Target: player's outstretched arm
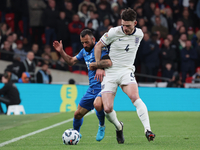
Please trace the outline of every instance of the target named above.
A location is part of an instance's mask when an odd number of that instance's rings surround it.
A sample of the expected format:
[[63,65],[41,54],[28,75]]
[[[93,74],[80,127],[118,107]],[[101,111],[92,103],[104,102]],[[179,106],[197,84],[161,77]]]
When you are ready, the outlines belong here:
[[59,52],[62,57],[66,62],[69,66],[72,66],[79,61],[78,60],[76,57],[72,57],[66,54],[63,49],[62,40],[59,41],[61,42],[55,41],[53,42],[53,46],[57,52]]

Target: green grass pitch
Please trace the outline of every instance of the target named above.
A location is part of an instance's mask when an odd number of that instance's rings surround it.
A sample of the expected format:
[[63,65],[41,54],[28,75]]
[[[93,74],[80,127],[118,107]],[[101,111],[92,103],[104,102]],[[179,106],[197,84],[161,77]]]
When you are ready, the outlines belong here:
[[[105,119],[106,121],[106,131],[104,139],[100,142],[96,142],[96,135],[98,127],[98,120],[95,114],[91,114],[85,117],[81,130],[82,138],[78,144],[79,145],[64,145],[62,141],[62,136],[63,132],[67,129],[72,128],[72,121],[25,138],[19,140],[1,147],[0,146],[0,150],[61,150],[65,149],[70,150],[117,150],[183,150],[196,150],[200,149],[200,112],[149,112],[150,121],[152,130],[156,135],[155,141],[149,143],[144,135],[144,130],[142,125],[136,113],[137,112],[117,112],[118,119],[124,123],[124,130],[125,144],[118,144],[116,140],[116,135],[114,125],[113,125]],[[73,112],[69,112],[67,113],[58,113],[26,115],[13,116],[15,115],[8,116],[4,115],[0,115],[0,145],[4,142],[12,139],[35,131],[55,124],[67,120],[73,118]]]

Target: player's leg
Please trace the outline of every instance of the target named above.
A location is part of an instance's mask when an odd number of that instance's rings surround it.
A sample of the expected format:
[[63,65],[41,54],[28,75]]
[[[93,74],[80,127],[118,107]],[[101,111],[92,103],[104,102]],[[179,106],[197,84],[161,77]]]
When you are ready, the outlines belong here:
[[116,129],[116,134],[117,140],[119,144],[124,143],[123,128],[123,123],[118,120],[116,113],[113,109],[113,105],[115,94],[113,93],[102,93],[102,97],[103,105],[105,113],[105,115],[109,122],[110,121],[113,125],[114,123],[114,125]]
[[84,108],[79,105],[78,104],[78,109],[75,111],[74,115],[73,124],[73,128],[79,132],[80,132],[80,128],[83,122],[83,116],[89,112],[90,111]]
[[100,141],[104,138],[105,132],[105,116],[103,108],[103,104],[101,94],[100,92],[95,99],[93,104],[96,110],[96,114],[99,120],[99,126],[98,131],[96,136],[96,140],[99,141]]
[[122,90],[126,93],[131,100],[133,104],[136,108],[138,116],[142,123],[144,127],[146,136],[149,141],[154,139],[155,137],[155,133],[154,135],[151,131],[149,118],[148,111],[146,106],[139,96],[138,90],[138,86],[136,82],[134,83],[132,83],[127,85],[123,85],[121,86]]

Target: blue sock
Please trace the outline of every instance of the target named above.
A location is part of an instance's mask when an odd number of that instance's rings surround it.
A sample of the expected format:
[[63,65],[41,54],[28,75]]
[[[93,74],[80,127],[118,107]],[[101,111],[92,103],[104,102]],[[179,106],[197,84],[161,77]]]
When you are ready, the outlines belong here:
[[100,126],[104,126],[105,121],[105,117],[104,110],[103,110],[99,112],[97,111],[96,110],[96,114],[99,120],[99,124]]
[[83,118],[79,119],[75,119],[74,117],[73,122],[73,129],[78,130],[76,131],[80,132],[80,128],[83,122]]

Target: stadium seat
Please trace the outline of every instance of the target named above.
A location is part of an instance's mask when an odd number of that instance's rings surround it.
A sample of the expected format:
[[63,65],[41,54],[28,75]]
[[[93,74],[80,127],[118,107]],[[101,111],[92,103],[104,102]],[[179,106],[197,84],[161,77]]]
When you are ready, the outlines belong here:
[[7,13],[5,16],[5,20],[8,25],[12,30],[13,33],[14,31],[14,13]]
[[46,41],[45,34],[44,32],[41,36],[42,40],[42,43],[45,44],[46,44]]
[[185,82],[188,83],[192,83],[193,77],[187,77]]
[[25,110],[23,106],[24,105],[10,105],[8,106],[7,115],[12,115],[10,114],[16,115],[25,114]]
[[76,71],[72,71],[72,73],[78,74],[87,75],[87,72],[82,70],[74,70]]
[[73,55],[73,50],[71,46],[67,47],[65,49],[66,54],[67,54],[72,57]]

